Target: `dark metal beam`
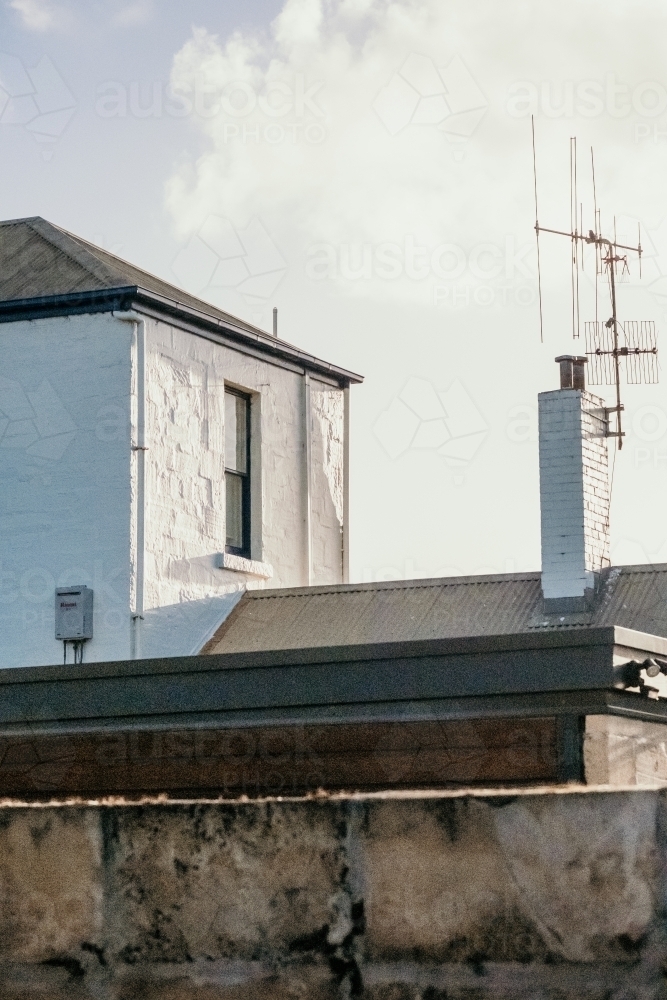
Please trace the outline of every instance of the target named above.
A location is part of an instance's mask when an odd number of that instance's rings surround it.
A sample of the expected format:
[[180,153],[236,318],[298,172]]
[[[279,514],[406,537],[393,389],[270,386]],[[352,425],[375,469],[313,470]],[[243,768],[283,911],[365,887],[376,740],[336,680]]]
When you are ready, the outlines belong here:
[[616,713],[664,721],[666,704],[620,689],[618,661],[631,656],[641,659],[667,646],[667,641],[618,628],[581,629],[558,632],[235,654],[17,669],[0,672],[0,732],[86,730],[185,726],[272,725],[311,721],[330,722],[497,716]]

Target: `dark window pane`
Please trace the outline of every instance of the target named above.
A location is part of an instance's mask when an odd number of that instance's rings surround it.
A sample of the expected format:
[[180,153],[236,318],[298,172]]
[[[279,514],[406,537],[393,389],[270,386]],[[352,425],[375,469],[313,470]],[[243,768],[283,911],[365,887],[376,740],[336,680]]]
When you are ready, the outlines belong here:
[[247,400],[230,392],[225,392],[225,465],[227,469],[242,473],[247,473]]
[[243,478],[228,471],[225,476],[226,510],[226,546],[239,549],[244,548],[243,527]]

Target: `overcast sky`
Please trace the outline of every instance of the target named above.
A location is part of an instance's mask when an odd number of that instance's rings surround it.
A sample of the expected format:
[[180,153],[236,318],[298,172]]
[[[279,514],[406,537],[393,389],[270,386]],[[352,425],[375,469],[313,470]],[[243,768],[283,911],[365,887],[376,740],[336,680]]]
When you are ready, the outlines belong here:
[[[540,344],[529,114],[536,121],[540,222],[555,228],[569,228],[569,136],[577,135],[579,191],[586,229],[593,225],[589,147],[595,146],[597,197],[604,227],[635,239],[640,224],[645,252],[641,282],[635,263],[619,297],[620,318],[656,320],[660,348],[667,350],[667,9],[664,1],[567,0],[548,5],[512,0],[382,0],[192,1],[160,0],[2,0],[0,11],[0,217],[42,216],[268,329],[272,305],[278,305],[281,337],[367,377],[352,393],[352,574],[357,579],[539,569],[536,394],[558,386],[554,355],[585,351],[584,341],[571,341],[569,242],[543,236],[544,343]],[[614,464],[611,553],[615,562],[667,561],[667,373],[661,384],[624,389],[627,439]],[[580,277],[582,322],[595,316],[591,259]]]

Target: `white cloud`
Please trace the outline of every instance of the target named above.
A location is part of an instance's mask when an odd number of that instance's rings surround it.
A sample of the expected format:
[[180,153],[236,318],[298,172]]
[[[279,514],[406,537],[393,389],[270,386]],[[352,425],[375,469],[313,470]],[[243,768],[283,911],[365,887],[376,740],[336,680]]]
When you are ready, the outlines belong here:
[[28,30],[40,32],[48,31],[57,26],[58,20],[58,10],[50,0],[9,0],[9,6],[20,14],[23,24]]
[[[205,146],[200,156],[181,165],[167,183],[167,202],[180,234],[188,239],[211,213],[240,226],[258,216],[281,245],[296,247],[304,267],[321,268],[345,294],[424,300],[425,289],[455,270],[455,258],[429,261],[429,280],[408,277],[410,245],[432,250],[451,243],[466,257],[483,244],[503,248],[510,237],[516,250],[532,238],[530,117],[514,115],[508,104],[512,86],[523,81],[547,81],[553,101],[561,87],[608,80],[611,73],[632,92],[644,80],[663,80],[664,55],[656,37],[650,39],[639,25],[658,13],[653,0],[641,0],[631,16],[622,5],[593,0],[583,8],[574,0],[565,0],[558,12],[542,19],[529,48],[516,26],[524,5],[516,0],[501,8],[489,0],[474,5],[458,0],[445,4],[439,0],[287,0],[268,36],[239,32],[224,41],[199,28],[173,59],[172,86],[188,97]],[[617,175],[606,172],[607,193],[638,159],[632,131],[634,119],[605,110],[599,116],[551,116],[548,109],[538,111],[543,187],[567,195],[567,141],[574,130],[584,134],[582,145],[602,139],[608,161],[615,159]],[[657,192],[657,178],[636,188],[644,199]],[[480,250],[483,269],[491,269],[492,257]],[[570,15],[578,21],[576,39],[570,29]],[[612,42],[624,37],[623,51]],[[563,144],[564,158],[552,153]],[[626,173],[622,187],[633,184]],[[467,271],[460,280],[473,281]]]
[[[82,4],[75,10],[69,0],[5,0],[5,4],[20,15],[23,26],[28,30],[36,32],[71,29],[76,25],[85,24],[91,16],[99,28],[99,19],[94,10],[87,11]],[[134,0],[128,3],[121,0],[107,0],[107,8],[105,12],[105,23],[122,28],[139,26],[149,22],[154,17],[154,0]]]
[[[441,241],[442,225],[432,212],[435,193],[451,210],[456,204],[456,191],[442,189],[442,177],[453,156],[446,137],[433,124],[400,126],[405,135],[397,140],[387,122],[401,117],[402,107],[388,108],[385,96],[382,116],[373,108],[413,50],[430,68],[444,94],[445,88],[437,67],[444,71],[456,53],[451,48],[446,58],[429,40],[428,17],[405,4],[340,4],[325,15],[320,0],[288,0],[272,27],[272,39],[268,45],[249,35],[236,34],[225,43],[200,29],[175,57],[171,85],[193,96],[199,86],[199,100],[194,112],[212,147],[195,164],[174,175],[168,184],[168,203],[182,232],[193,233],[210,212],[242,224],[255,215],[280,228],[295,231],[307,255],[323,242],[331,247],[336,260],[349,244],[378,244],[414,234],[433,248]],[[349,285],[347,291],[366,293],[368,282]],[[442,110],[436,124],[450,112],[441,96]],[[384,291],[388,285],[379,278],[370,283]]]

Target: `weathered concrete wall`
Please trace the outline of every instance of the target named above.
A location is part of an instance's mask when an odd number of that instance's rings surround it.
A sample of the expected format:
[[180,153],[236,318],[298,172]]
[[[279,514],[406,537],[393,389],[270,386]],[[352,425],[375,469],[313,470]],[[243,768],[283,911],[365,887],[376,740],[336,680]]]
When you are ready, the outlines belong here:
[[663,724],[646,722],[635,719],[606,715],[586,717],[583,751],[586,782],[591,785],[662,787],[667,785],[667,727]]
[[667,921],[664,912],[666,837],[664,792],[550,792],[543,794],[445,795],[278,802],[90,807],[4,808],[0,814],[0,996],[16,998],[95,998],[99,1000],[240,1000],[365,997],[369,1000],[533,1000],[651,1000],[666,996]]
[[0,634],[0,667],[62,663],[63,647],[54,637],[54,587],[82,583],[94,588],[95,612],[94,636],[86,651],[87,660],[122,659],[130,655],[129,589],[130,585],[130,347],[132,327],[102,313],[19,322],[0,325]]

